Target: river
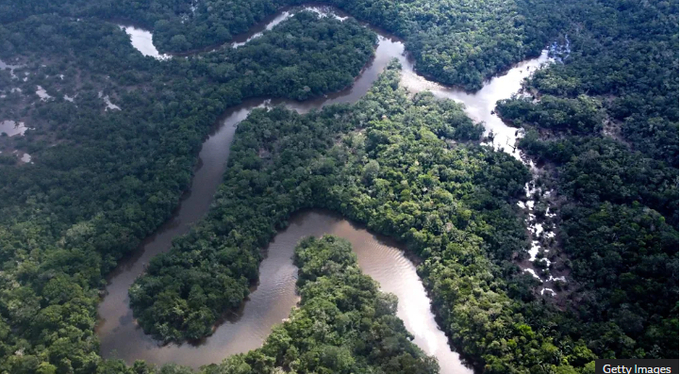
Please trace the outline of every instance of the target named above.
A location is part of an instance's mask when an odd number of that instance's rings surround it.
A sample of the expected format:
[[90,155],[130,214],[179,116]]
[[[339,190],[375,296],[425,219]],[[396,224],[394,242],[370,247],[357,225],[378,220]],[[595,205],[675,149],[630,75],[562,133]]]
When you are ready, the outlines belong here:
[[[490,80],[476,94],[442,86],[418,75],[400,40],[374,28],[379,37],[375,56],[356,79],[352,86],[340,92],[302,102],[254,99],[228,110],[214,131],[203,144],[190,190],[184,195],[174,216],[145,241],[133,255],[122,260],[109,276],[105,294],[98,308],[99,322],[97,329],[102,357],[119,357],[130,364],[139,359],[158,364],[172,362],[193,367],[220,362],[230,355],[258,348],[276,323],[286,319],[298,300],[295,291],[296,268],[292,263],[293,248],[302,236],[334,234],[349,240],[357,254],[362,271],[379,282],[382,291],[394,293],[399,298],[398,315],[415,338],[414,342],[428,354],[438,358],[443,374],[472,372],[449,346],[447,338],[436,324],[429,299],[412,263],[397,243],[369,232],[329,212],[315,211],[301,212],[292,218],[288,227],[277,234],[267,248],[267,257],[260,265],[260,281],[240,311],[229,316],[216,328],[214,333],[199,344],[174,344],[160,345],[138,327],[129,308],[128,289],[152,257],[170,249],[172,239],[188,232],[191,226],[205,215],[224,173],[236,126],[253,108],[281,104],[302,113],[331,104],[355,102],[365,94],[388,63],[395,58],[402,63],[402,84],[413,92],[431,90],[437,97],[452,99],[465,104],[467,114],[476,121],[484,121],[487,131],[495,132],[494,146],[520,158],[513,146],[518,136],[516,129],[508,127],[492,112],[497,100],[509,97],[519,90],[522,80],[547,60],[547,51],[537,58],[524,61],[503,74]],[[163,59],[151,42],[151,32],[126,29],[134,46],[144,54]],[[239,36],[237,43],[246,42],[286,18],[290,12],[288,8],[253,27],[249,35]],[[315,7],[317,12],[329,12],[329,7]],[[341,12],[333,10],[334,15],[345,16]]]

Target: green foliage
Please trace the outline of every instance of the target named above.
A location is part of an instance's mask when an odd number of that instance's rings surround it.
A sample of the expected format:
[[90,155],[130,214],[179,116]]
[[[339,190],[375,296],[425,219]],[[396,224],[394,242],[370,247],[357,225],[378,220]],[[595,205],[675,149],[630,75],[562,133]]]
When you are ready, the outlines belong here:
[[[288,372],[295,373],[324,373],[329,374],[378,373],[431,374],[440,372],[436,359],[427,356],[411,341],[412,337],[407,331],[400,319],[396,317],[397,300],[394,295],[381,293],[376,282],[361,272],[348,241],[332,236],[325,236],[319,239],[311,237],[302,240],[295,248],[295,263],[299,268],[297,287],[301,300],[297,308],[293,309],[288,320],[275,327],[261,347],[248,353],[231,356],[219,364],[207,365],[200,370],[200,374],[272,374]],[[194,372],[171,364],[156,368],[137,362],[134,367],[135,373],[146,374],[179,374]],[[105,374],[117,369],[120,373],[132,371],[118,362],[108,361],[98,369]]]
[[498,103],[497,109],[501,118],[507,118],[510,122],[520,125],[524,123],[543,128],[561,131],[566,131],[577,134],[593,134],[602,131],[604,116],[597,101],[584,95],[580,95],[575,99],[557,97],[545,94],[536,105],[529,98],[504,100]]
[[382,28],[404,39],[408,50],[416,60],[416,67],[419,72],[445,84],[461,86],[472,91],[481,88],[483,81],[528,56],[538,55],[556,31],[561,21],[551,9],[559,5],[550,1],[502,1],[490,0],[469,2],[448,0],[444,1],[419,0],[411,1],[393,1],[331,0],[330,3],[371,24]]
[[[557,64],[536,73],[531,80],[531,89],[539,94],[542,102],[544,97],[557,96],[563,101],[586,95],[595,100],[604,103],[608,125],[614,128],[615,136],[619,133],[636,149],[651,157],[664,161],[677,168],[678,164],[678,115],[677,104],[678,72],[677,55],[670,52],[678,49],[677,30],[677,17],[678,3],[661,2],[650,6],[638,6],[624,0],[607,0],[603,1],[588,1],[570,8],[571,18],[593,26],[583,28],[575,24],[569,34],[573,50],[562,64]],[[543,110],[541,104],[534,110]],[[541,127],[552,127],[537,123]]]
[[678,266],[678,73],[677,54],[667,52],[677,50],[677,3],[660,2],[649,6],[639,6],[628,1],[605,0],[594,2],[584,2],[584,6],[569,11],[589,27],[581,28],[577,23],[569,33],[573,50],[563,61],[539,72],[529,81],[527,90],[540,100],[536,103],[517,98],[500,103],[499,110],[506,119],[527,128],[528,133],[519,146],[531,156],[555,171],[545,179],[558,191],[558,240],[566,256],[574,285],[569,319],[562,322],[559,334],[583,340],[598,357],[633,358],[665,358],[678,356]]
[[678,324],[676,295],[674,284],[678,270],[677,265],[678,234],[658,213],[636,204],[632,206],[604,204],[592,207],[572,206],[563,208],[561,216],[564,222],[561,228],[564,241],[564,250],[570,258],[573,277],[581,283],[582,304],[578,307],[581,317],[587,323],[583,333],[592,348],[597,352],[613,351],[619,357],[641,356],[640,347],[653,357],[671,357],[678,344],[677,334],[671,327]]
[[362,274],[348,242],[333,236],[326,236],[320,239],[309,238],[302,240],[296,248],[294,261],[299,268],[298,291],[301,296],[300,307],[292,312],[291,319],[275,329],[259,351],[272,358],[272,366],[288,368],[299,373],[354,373],[358,372],[437,373],[439,368],[435,359],[426,356],[410,341],[411,337],[400,320],[396,316],[396,297],[379,293],[377,284],[367,276]]
[[[446,233],[446,222],[453,220],[466,228],[472,212],[465,205],[464,196],[477,205],[479,200],[469,195],[475,190],[488,201],[487,206],[499,205],[490,192],[478,187],[487,185],[495,190],[497,185],[503,186],[503,196],[520,196],[528,172],[507,156],[479,147],[449,148],[434,132],[455,136],[458,126],[476,128],[455,103],[437,101],[429,94],[416,95],[411,101],[403,90],[396,90],[399,74],[396,66],[392,66],[363,100],[352,106],[334,106],[302,116],[284,109],[256,110],[240,125],[233,145],[224,184],[220,188],[208,217],[186,236],[176,240],[171,251],[152,260],[145,276],[139,279],[130,291],[133,308],[145,329],[166,339],[197,338],[188,334],[185,326],[192,322],[197,311],[208,310],[213,316],[204,320],[206,332],[227,306],[236,307],[247,291],[248,282],[256,279],[260,250],[294,211],[304,208],[321,207],[334,209],[375,229],[411,243],[422,251],[427,237]],[[519,221],[508,211],[495,214],[497,208],[481,209],[478,214],[512,222]],[[515,165],[521,172],[499,176],[494,175],[496,163]],[[191,290],[202,289],[207,295],[191,308]],[[482,235],[492,235],[489,225],[471,225]],[[495,235],[522,238],[517,232],[498,230]],[[226,287],[223,280],[226,276],[235,280]],[[171,315],[166,313],[168,306],[175,306]],[[173,326],[177,329],[163,330],[161,326]]]
[[[51,14],[33,16],[0,26],[2,60],[18,57],[27,63],[18,74],[30,73],[28,82],[9,79],[12,85],[20,84],[24,92],[34,92],[38,83],[56,99],[21,103],[28,99],[17,96],[17,103],[0,107],[1,116],[29,115],[33,129],[16,142],[20,147],[28,147],[36,164],[0,166],[0,372],[23,373],[40,372],[93,373],[101,362],[94,330],[100,288],[116,261],[169,218],[189,183],[201,144],[222,112],[245,98],[264,95],[305,98],[346,87],[372,55],[375,34],[353,21],[343,22],[306,13],[297,15],[248,45],[203,56],[159,62],[142,56],[133,49],[126,34],[113,25],[93,19],[70,19]],[[187,302],[175,304],[171,289],[160,295],[168,318],[208,301],[220,310],[241,303],[249,280],[256,277],[258,257],[234,248],[219,248],[224,273],[212,280],[210,287],[185,289]],[[211,310],[196,308],[187,324],[158,327],[168,330],[183,328],[192,336],[205,336],[207,321],[215,320]],[[226,301],[205,299],[215,288],[232,290]],[[122,110],[106,111],[99,91],[109,96]],[[73,103],[60,99],[63,93],[75,98]],[[41,27],[50,29],[44,34],[33,31]],[[230,75],[215,75],[215,71],[231,71]],[[121,364],[115,364],[108,372],[116,372]],[[9,71],[2,70],[0,76],[9,76]],[[239,274],[231,278],[227,269]],[[205,279],[205,275],[191,274],[196,278]]]
[[[388,31],[405,40],[408,50],[414,55],[419,71],[445,84],[456,85],[472,90],[481,88],[483,81],[529,56],[537,56],[565,22],[555,10],[563,4],[552,0],[486,0],[482,1],[424,0],[409,1],[329,0],[324,2],[348,12],[355,17]],[[2,0],[0,4],[0,21],[5,22],[21,19],[35,13],[57,13],[64,16],[79,17],[96,17],[104,19],[120,19],[144,26],[154,32],[154,42],[161,52],[182,52],[204,50],[227,42],[234,36],[246,31],[257,22],[270,19],[274,13],[284,8],[306,3],[299,0],[226,0],[194,1],[155,0],[149,1],[128,0],[111,2],[76,0],[62,0],[57,2],[33,1],[18,6],[10,0]]]
[[[181,273],[210,273],[214,257],[221,246],[239,245],[256,253],[295,210],[314,207],[330,208],[377,231],[399,239],[424,258],[420,272],[432,293],[445,329],[464,353],[491,372],[506,372],[512,368],[528,368],[546,361],[565,371],[570,366],[558,359],[565,350],[552,345],[549,330],[536,331],[524,322],[523,306],[507,296],[500,263],[523,245],[524,229],[511,207],[523,193],[523,185],[529,178],[528,170],[510,156],[473,144],[455,145],[445,135],[437,136],[445,123],[454,135],[457,127],[471,125],[457,105],[448,101],[437,101],[428,93],[410,97],[399,86],[399,66],[391,65],[362,100],[351,106],[334,106],[302,116],[281,108],[254,111],[239,127],[224,183],[207,218],[177,243],[206,243],[198,249],[184,250],[182,244],[155,260],[175,269],[176,279],[165,278],[155,269],[137,281],[143,295],[151,299],[158,293],[177,288],[189,289],[202,284],[177,282],[188,280]],[[297,251],[297,262],[302,263],[300,282],[317,281],[334,272],[351,255],[335,252],[332,258],[312,255],[314,251]],[[341,350],[314,354],[336,362],[347,354]],[[213,297],[218,298],[230,293],[217,288]],[[315,287],[302,290],[303,299],[311,292],[317,294]],[[164,321],[165,314],[153,315],[156,323]],[[530,313],[542,314],[540,307],[535,305]],[[152,285],[162,284],[162,289],[145,290]],[[326,310],[326,304],[318,304],[317,310]],[[381,309],[394,310],[387,302]]]
[[637,202],[655,209],[668,217],[677,217],[678,203],[678,186],[673,181],[677,179],[677,169],[672,168],[660,161],[651,159],[639,152],[632,152],[623,144],[612,139],[602,138],[567,137],[552,141],[542,141],[537,138],[535,133],[531,133],[519,144],[541,162],[551,162],[561,166],[557,180],[559,192],[582,204],[597,205],[602,201],[629,204]]
[[[527,86],[537,103],[518,99],[500,103],[499,112],[510,122],[530,129],[521,147],[557,172],[551,180],[560,198],[557,238],[566,253],[576,289],[563,312],[536,300],[529,282],[509,260],[526,247],[525,229],[514,207],[530,174],[513,158],[473,144],[483,133],[456,104],[421,94],[410,97],[398,87],[398,70],[392,65],[364,100],[353,106],[336,106],[303,116],[281,109],[257,110],[239,127],[225,179],[209,215],[186,236],[178,239],[169,253],[152,261],[148,272],[129,292],[142,327],[169,341],[205,336],[220,313],[241,303],[256,275],[261,249],[295,210],[313,207],[330,208],[404,242],[424,259],[419,271],[434,300],[443,327],[458,348],[489,373],[525,372],[592,373],[595,357],[678,357],[677,222],[678,110],[677,3],[618,0],[540,1],[334,1],[330,3],[405,39],[420,72],[445,83],[478,89],[483,79],[540,50],[560,30],[568,33],[572,50],[561,62],[538,72]],[[124,32],[100,19],[124,19],[152,28],[160,50],[187,50],[219,44],[290,3],[263,1],[202,1],[192,10],[190,1],[0,1],[0,58],[25,63],[16,73],[30,73],[26,82],[0,70],[0,87],[19,87],[26,95],[8,91],[0,109],[1,118],[30,118],[35,129],[24,136],[0,139],[34,155],[36,164],[21,165],[10,155],[0,158],[0,371],[11,373],[186,373],[190,369],[169,365],[157,369],[140,362],[129,368],[119,361],[101,361],[94,332],[98,291],[114,263],[168,218],[189,183],[200,144],[221,112],[249,97],[272,96],[305,99],[348,86],[371,55],[376,36],[353,21],[320,20],[308,13],[297,15],[244,47],[161,62],[138,55]],[[435,369],[406,339],[391,297],[375,295],[375,285],[357,271],[346,246],[312,241],[304,243],[330,257],[316,257],[300,249],[302,305],[297,319],[276,329],[263,348],[204,369],[208,373],[267,373],[279,370],[329,372],[375,370],[413,372]],[[105,111],[100,91],[122,107],[122,111]],[[340,335],[348,321],[360,321],[348,335],[356,339],[344,341]],[[40,102],[33,93],[39,84],[55,99]],[[324,320],[323,330],[299,321]],[[298,335],[313,339],[310,344],[293,339]]]

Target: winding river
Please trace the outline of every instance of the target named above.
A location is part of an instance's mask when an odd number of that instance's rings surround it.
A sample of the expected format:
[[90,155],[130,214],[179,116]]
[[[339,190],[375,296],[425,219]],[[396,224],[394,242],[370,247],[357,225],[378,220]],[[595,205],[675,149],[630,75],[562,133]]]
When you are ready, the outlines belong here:
[[[509,97],[519,90],[522,80],[547,60],[547,51],[537,58],[522,62],[503,74],[488,81],[480,91],[472,93],[439,85],[418,75],[404,50],[404,43],[374,28],[380,37],[374,57],[351,86],[343,91],[303,102],[280,100],[250,100],[228,110],[214,131],[203,144],[198,165],[189,191],[184,195],[176,212],[157,232],[145,240],[132,256],[122,260],[109,277],[105,295],[99,306],[99,323],[97,327],[102,357],[118,357],[130,364],[139,359],[158,364],[172,362],[193,367],[220,362],[230,355],[258,348],[275,325],[285,319],[298,301],[295,291],[296,268],[292,263],[293,248],[302,237],[313,235],[334,234],[351,241],[363,271],[377,281],[383,291],[394,293],[399,298],[398,315],[415,338],[414,342],[428,354],[438,358],[442,373],[473,373],[450,347],[446,336],[437,326],[426,291],[417,274],[414,264],[405,256],[402,248],[392,240],[369,232],[332,213],[323,211],[305,211],[292,217],[289,226],[277,234],[267,248],[268,257],[260,264],[260,281],[240,311],[229,316],[215,329],[214,334],[198,344],[173,344],[161,345],[143,332],[136,323],[129,307],[128,289],[135,279],[140,276],[151,258],[169,249],[173,238],[184,234],[208,211],[213,195],[222,179],[237,124],[245,118],[253,108],[281,104],[302,113],[330,104],[355,102],[365,94],[390,60],[396,58],[402,63],[402,84],[413,92],[431,90],[437,97],[452,99],[465,104],[468,115],[475,120],[484,122],[487,130],[495,133],[493,145],[520,158],[513,146],[518,136],[516,129],[507,127],[492,111],[497,100]],[[141,52],[159,59],[167,58],[154,49],[149,31],[126,27],[125,31],[131,35],[133,44]],[[231,47],[238,47],[286,18],[293,12],[288,8],[254,27],[248,35],[240,36]],[[324,7],[312,7],[317,12],[345,16],[341,12]]]

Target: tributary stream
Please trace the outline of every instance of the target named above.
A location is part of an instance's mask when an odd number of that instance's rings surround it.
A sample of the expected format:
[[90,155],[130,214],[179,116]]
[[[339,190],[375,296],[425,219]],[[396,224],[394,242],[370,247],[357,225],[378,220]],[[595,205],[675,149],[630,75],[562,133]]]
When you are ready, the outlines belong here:
[[[280,104],[301,112],[335,103],[354,103],[365,94],[390,60],[396,58],[402,63],[402,85],[414,92],[430,89],[437,97],[452,99],[465,104],[467,114],[476,121],[484,121],[487,131],[493,130],[495,136],[494,145],[518,157],[512,146],[517,138],[516,129],[508,127],[492,112],[497,100],[507,98],[519,90],[522,80],[547,60],[547,51],[537,58],[522,62],[505,73],[488,81],[480,91],[473,93],[441,86],[418,75],[405,52],[403,43],[375,28],[380,40],[374,57],[351,86],[343,91],[303,102],[276,100],[250,100],[230,109],[204,143],[190,190],[185,194],[174,216],[152,235],[129,257],[123,260],[109,276],[105,295],[98,309],[100,321],[97,328],[102,355],[107,358],[118,357],[130,364],[139,359],[159,364],[172,362],[193,367],[220,362],[228,356],[258,348],[276,324],[287,318],[298,299],[295,293],[296,268],[292,263],[293,248],[301,238],[312,235],[335,234],[350,241],[364,273],[379,281],[382,291],[394,293],[399,298],[398,315],[415,338],[414,342],[428,354],[438,358],[442,373],[472,373],[451,348],[445,335],[436,324],[430,301],[413,264],[405,255],[403,249],[395,242],[367,231],[332,213],[321,211],[305,211],[292,216],[288,227],[277,234],[267,248],[267,256],[259,267],[260,280],[239,312],[228,315],[209,337],[199,344],[160,344],[142,331],[133,318],[127,292],[134,280],[141,275],[151,258],[170,249],[172,239],[188,232],[191,226],[207,213],[214,194],[223,177],[236,126],[256,107]],[[143,30],[125,30],[132,36],[134,45],[145,54],[160,56],[151,43],[151,34]],[[239,37],[237,41],[244,42],[286,17],[291,11],[285,10],[253,28],[249,35]],[[324,7],[314,7],[315,11],[345,16],[341,12]]]

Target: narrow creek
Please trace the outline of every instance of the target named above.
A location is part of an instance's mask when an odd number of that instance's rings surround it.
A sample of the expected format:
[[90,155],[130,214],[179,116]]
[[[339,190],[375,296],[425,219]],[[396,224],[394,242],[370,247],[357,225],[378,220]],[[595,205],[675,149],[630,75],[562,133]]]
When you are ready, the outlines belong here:
[[[258,348],[276,323],[286,319],[298,300],[295,291],[296,268],[292,263],[293,248],[302,237],[312,235],[334,234],[349,240],[357,254],[362,270],[379,282],[382,290],[394,293],[399,298],[398,315],[415,338],[414,342],[428,354],[438,358],[442,373],[473,373],[450,347],[446,336],[436,324],[428,296],[416,272],[414,264],[404,255],[403,248],[393,241],[371,233],[329,212],[319,211],[301,212],[292,218],[288,227],[277,234],[267,248],[267,257],[260,265],[260,281],[240,311],[227,317],[214,333],[199,344],[160,344],[142,331],[137,324],[129,307],[128,289],[152,257],[170,249],[172,239],[188,232],[191,226],[205,215],[226,168],[230,145],[238,123],[247,117],[252,108],[282,104],[301,113],[330,104],[355,102],[365,94],[388,63],[395,58],[402,63],[402,84],[412,92],[430,90],[438,97],[451,99],[465,104],[467,114],[476,121],[484,121],[487,130],[494,133],[494,146],[520,158],[514,144],[520,135],[516,129],[508,127],[493,112],[497,100],[509,97],[520,89],[521,81],[548,59],[546,51],[537,58],[522,62],[503,74],[488,81],[480,91],[472,93],[442,86],[415,73],[413,63],[404,52],[404,43],[374,28],[379,37],[375,55],[350,88],[323,97],[301,102],[282,100],[249,100],[228,110],[214,131],[203,144],[190,190],[186,193],[173,217],[147,239],[133,255],[123,260],[109,276],[105,294],[98,308],[99,320],[97,331],[102,356],[106,358],[120,358],[130,364],[139,359],[158,364],[172,362],[193,367],[220,362],[230,355]],[[133,45],[144,54],[160,59],[164,59],[153,46],[150,32],[129,27],[124,30],[131,35]],[[253,27],[248,35],[240,36],[232,46],[248,41],[287,18],[292,11],[287,9]],[[331,13],[339,18],[347,15],[327,7],[306,7],[320,13]]]

